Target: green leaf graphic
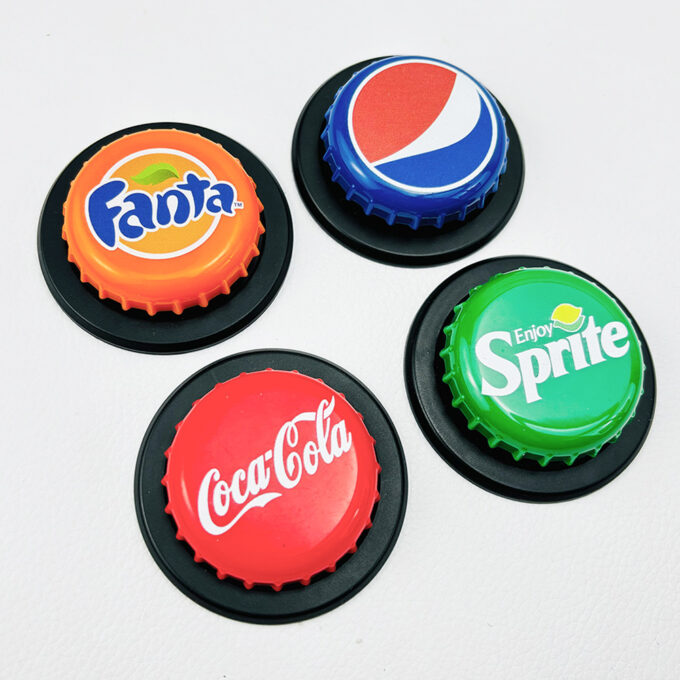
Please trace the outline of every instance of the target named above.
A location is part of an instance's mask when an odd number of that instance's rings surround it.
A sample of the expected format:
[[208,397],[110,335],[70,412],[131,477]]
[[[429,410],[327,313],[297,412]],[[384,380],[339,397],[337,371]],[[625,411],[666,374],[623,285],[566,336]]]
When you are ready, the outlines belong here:
[[158,184],[172,177],[179,178],[177,170],[170,163],[159,162],[148,166],[138,174],[132,178],[132,181],[141,185],[153,185]]

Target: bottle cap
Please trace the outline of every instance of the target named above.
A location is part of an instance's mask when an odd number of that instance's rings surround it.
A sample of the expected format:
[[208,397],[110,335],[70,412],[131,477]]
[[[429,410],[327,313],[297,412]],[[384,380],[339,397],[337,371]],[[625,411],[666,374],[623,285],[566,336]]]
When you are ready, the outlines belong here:
[[448,220],[463,220],[474,210],[483,208],[489,195],[497,190],[500,176],[505,170],[508,139],[502,114],[492,95],[478,82],[462,70],[443,61],[420,57],[391,57],[373,62],[354,74],[338,92],[326,115],[327,124],[321,136],[326,149],[324,159],[331,168],[333,181],[342,187],[348,200],[358,203],[367,215],[377,215],[389,223],[405,224],[415,229],[422,225],[442,226]]
[[642,393],[644,367],[641,346],[632,323],[616,301],[595,284],[571,272],[546,267],[521,269],[497,274],[470,292],[469,297],[455,308],[453,322],[445,328],[446,342],[441,354],[445,367],[443,379],[452,392],[452,404],[466,416],[469,428],[478,430],[486,437],[490,446],[508,450],[516,461],[526,457],[536,459],[543,466],[556,459],[570,465],[582,454],[596,455],[605,444],[616,439],[634,414]]
[[78,267],[82,281],[94,285],[101,298],[114,299],[125,309],[136,308],[146,310],[151,316],[158,311],[173,311],[178,314],[192,305],[206,306],[211,298],[221,293],[228,294],[234,282],[245,275],[253,257],[258,255],[258,241],[264,229],[260,221],[261,204],[255,192],[255,185],[238,160],[218,144],[200,135],[177,129],[146,129],[123,136],[103,147],[84,164],[72,182],[64,207],[64,225],[62,234],[68,245],[68,259]]
[[299,582],[306,586],[315,574],[333,570],[342,556],[355,551],[359,537],[371,524],[371,514],[378,497],[377,485],[379,470],[373,441],[360,416],[342,396],[321,381],[294,371],[270,369],[241,374],[216,386],[196,403],[179,426],[167,454],[167,470],[162,482],[166,487],[168,498],[167,510],[177,524],[177,537],[194,549],[196,561],[205,561],[216,569],[218,578],[237,578],[248,588],[258,584],[280,589],[284,583]]

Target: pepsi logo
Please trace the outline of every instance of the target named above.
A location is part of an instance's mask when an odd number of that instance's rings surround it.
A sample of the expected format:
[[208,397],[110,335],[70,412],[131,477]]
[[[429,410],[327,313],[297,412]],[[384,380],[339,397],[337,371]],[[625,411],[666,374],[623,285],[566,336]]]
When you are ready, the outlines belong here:
[[358,156],[373,173],[392,186],[419,194],[452,190],[469,183],[483,171],[493,156],[499,136],[497,114],[488,94],[468,75],[448,64],[432,60],[411,58],[391,62],[371,72],[356,88],[348,109],[348,124],[350,139]]

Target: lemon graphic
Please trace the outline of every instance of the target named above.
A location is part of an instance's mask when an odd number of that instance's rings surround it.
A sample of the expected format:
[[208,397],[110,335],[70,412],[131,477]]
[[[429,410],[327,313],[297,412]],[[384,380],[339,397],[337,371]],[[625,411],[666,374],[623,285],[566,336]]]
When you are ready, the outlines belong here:
[[552,311],[551,319],[556,327],[570,333],[577,332],[583,324],[584,320],[581,307],[577,307],[568,303],[561,303]]

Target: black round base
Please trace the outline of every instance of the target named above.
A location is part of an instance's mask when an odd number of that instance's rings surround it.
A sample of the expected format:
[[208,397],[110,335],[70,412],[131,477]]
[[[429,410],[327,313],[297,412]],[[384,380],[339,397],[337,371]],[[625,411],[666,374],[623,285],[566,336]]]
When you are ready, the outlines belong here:
[[447,262],[460,258],[481,247],[493,238],[508,222],[518,202],[523,185],[524,163],[520,141],[515,126],[504,108],[498,103],[505,119],[509,142],[506,171],[501,177],[499,187],[481,211],[473,211],[465,221],[448,223],[440,229],[433,226],[412,229],[405,225],[389,225],[377,216],[366,216],[359,205],[347,199],[341,187],[332,181],[330,168],[322,158],[324,150],[321,134],[325,125],[324,115],[331,104],[338,89],[344,85],[355,72],[377,60],[378,58],[360,62],[341,71],[322,85],[306,104],[298,120],[293,139],[292,152],[293,167],[298,188],[306,205],[319,224],[334,238],[356,252],[369,258],[390,264],[408,266],[424,266]]
[[[406,464],[399,439],[393,424],[381,405],[366,387],[342,369],[318,357],[285,350],[263,350],[234,355],[207,366],[179,386],[164,403],[150,424],[140,449],[135,476],[135,501],[138,519],[145,541],[155,560],[166,575],[179,589],[198,603],[215,612],[239,620],[255,623],[285,623],[313,617],[340,605],[361,590],[376,574],[390,554],[400,531],[406,506],[407,490]],[[175,522],[165,511],[168,496],[161,483],[167,461],[164,455],[175,435],[175,425],[185,417],[194,401],[202,397],[216,385],[245,372],[267,369],[296,370],[321,380],[344,395],[352,406],[363,415],[366,427],[375,440],[376,457],[381,467],[379,478],[380,501],[375,505],[371,528],[361,536],[356,552],[340,561],[335,572],[318,574],[307,587],[299,584],[286,585],[278,592],[260,585],[248,591],[241,582],[231,579],[219,580],[211,567],[194,561],[192,551],[185,542],[177,539]]]
[[[638,325],[620,301],[598,281],[576,269],[555,261],[532,257],[516,256],[489,259],[467,267],[445,280],[427,299],[414,319],[407,341],[405,357],[405,379],[411,407],[424,434],[443,459],[469,480],[488,490],[503,496],[526,501],[547,502],[566,500],[581,496],[600,488],[622,472],[635,456],[646,438],[653,416],[656,392],[654,369],[648,346]],[[640,340],[646,369],[643,384],[644,393],[641,398],[634,418],[627,424],[618,440],[608,444],[593,458],[583,456],[570,467],[555,461],[542,469],[536,461],[526,459],[516,463],[508,452],[490,448],[485,438],[477,432],[469,430],[464,415],[451,406],[451,392],[441,379],[443,364],[438,354],[444,345],[443,328],[452,321],[454,306],[465,299],[472,288],[485,282],[493,275],[523,267],[545,267],[570,271],[598,285],[615,299],[631,320]]]
[[[239,332],[257,318],[273,300],[285,277],[290,260],[293,240],[291,217],[284,195],[275,178],[256,156],[232,139],[206,128],[178,123],[153,123],[132,127],[113,133],[92,144],[75,158],[59,176],[48,195],[40,219],[38,235],[38,251],[40,263],[48,287],[63,310],[79,325],[94,336],[119,347],[142,352],[165,354],[185,352],[216,343]],[[246,171],[255,181],[258,195],[264,206],[261,218],[266,230],[259,242],[260,255],[252,260],[247,277],[237,280],[229,295],[218,295],[204,308],[197,306],[189,308],[180,315],[169,312],[160,312],[153,316],[140,309],[125,310],[114,300],[100,300],[93,286],[81,282],[78,268],[67,260],[67,244],[62,238],[63,208],[71,182],[86,161],[103,146],[122,136],[154,127],[179,129],[199,134],[219,144],[241,161]]]

